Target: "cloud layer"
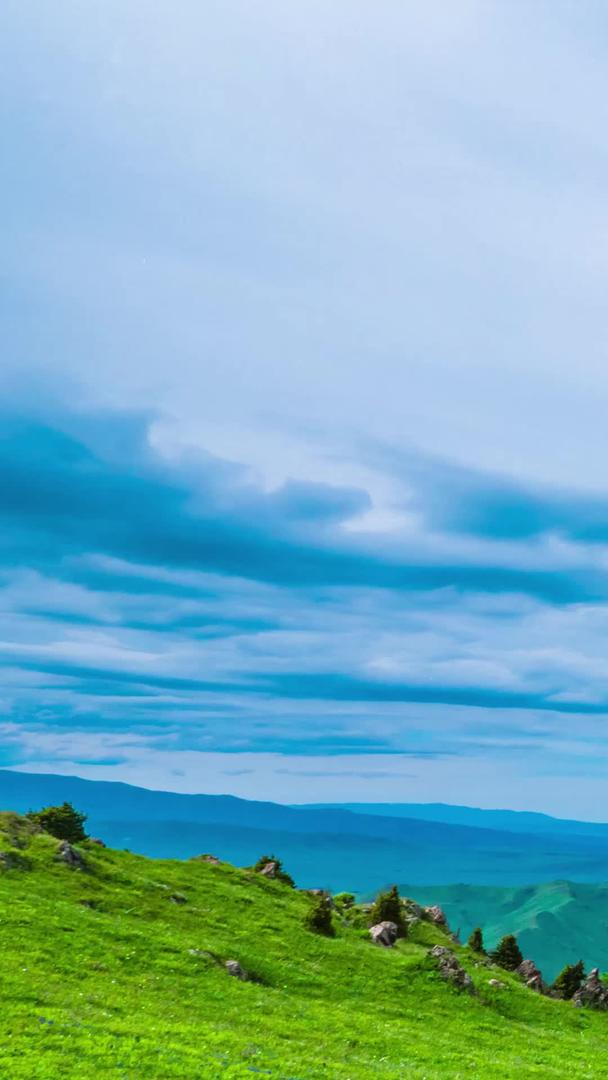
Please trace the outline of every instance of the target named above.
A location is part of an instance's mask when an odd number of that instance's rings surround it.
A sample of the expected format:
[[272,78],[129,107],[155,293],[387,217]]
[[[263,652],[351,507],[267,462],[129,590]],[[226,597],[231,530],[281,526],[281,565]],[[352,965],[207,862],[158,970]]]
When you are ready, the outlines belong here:
[[[49,412],[28,417],[4,413],[1,425],[3,607],[1,615],[5,762],[24,767],[95,767],[126,772],[153,748],[160,754],[234,754],[236,765],[224,776],[247,777],[238,755],[317,755],[325,764],[300,775],[333,777],[327,758],[359,755],[360,767],[350,771],[354,786],[384,783],[371,762],[376,755],[406,762],[393,775],[416,780],[432,763],[477,760],[537,774],[574,768],[588,774],[605,755],[602,728],[608,709],[608,683],[601,644],[608,624],[607,544],[608,500],[593,498],[593,532],[583,527],[589,500],[575,493],[538,490],[411,453],[397,457],[382,448],[370,451],[370,467],[390,471],[396,496],[393,529],[365,529],[371,498],[365,490],[299,482],[265,490],[249,469],[192,450],[170,460],[153,445],[154,418],[123,414]],[[276,777],[291,773],[283,762]]]

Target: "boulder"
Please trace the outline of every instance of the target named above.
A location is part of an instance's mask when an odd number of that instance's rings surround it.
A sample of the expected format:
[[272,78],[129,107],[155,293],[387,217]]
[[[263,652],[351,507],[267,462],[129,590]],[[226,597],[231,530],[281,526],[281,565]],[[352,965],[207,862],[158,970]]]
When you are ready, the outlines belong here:
[[4,851],[0,851],[0,867],[8,870],[17,868],[19,864],[18,856],[11,852]]
[[67,840],[63,840],[59,845],[56,858],[59,861],[74,869],[82,869],[85,865],[84,860],[79,851],[70,844]]
[[587,1006],[592,1008],[604,1010],[608,1008],[608,986],[600,980],[599,969],[594,968],[585,979],[578,990],[574,994],[572,1000],[575,1007],[579,1007]]
[[369,931],[369,934],[374,944],[387,948],[394,945],[398,936],[398,927],[393,921],[385,920],[371,927]]
[[457,988],[475,994],[475,989],[472,979],[462,967],[453,952],[447,947],[438,945],[431,949],[430,956],[437,961],[438,970],[441,977],[448,981]]
[[540,971],[532,960],[524,959],[520,965],[516,968],[516,972],[524,981],[527,987],[536,992],[543,994],[547,993],[547,988],[543,982],[542,975]]
[[225,963],[225,968],[228,974],[242,981],[249,981],[249,976],[237,960],[227,960]]
[[275,861],[269,861],[258,871],[261,875],[266,877],[270,879],[275,879],[277,875],[278,869],[278,863]]
[[442,909],[439,905],[434,905],[429,907],[425,907],[423,910],[424,917],[429,921],[441,927],[447,927],[447,919]]

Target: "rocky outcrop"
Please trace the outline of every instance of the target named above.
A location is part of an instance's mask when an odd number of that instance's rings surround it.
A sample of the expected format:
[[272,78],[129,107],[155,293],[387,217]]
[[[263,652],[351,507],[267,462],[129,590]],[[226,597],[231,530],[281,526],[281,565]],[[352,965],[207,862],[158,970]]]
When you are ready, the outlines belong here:
[[394,922],[386,920],[371,927],[369,931],[370,938],[376,945],[387,948],[394,946],[398,936],[399,928]]
[[524,959],[520,965],[516,969],[516,974],[522,978],[528,988],[536,992],[543,994],[548,993],[548,988],[543,981],[541,972],[532,960]]
[[423,915],[425,919],[443,928],[447,928],[448,925],[446,916],[439,904],[423,908]]
[[57,851],[56,859],[73,869],[80,869],[84,868],[85,864],[83,857],[78,850],[71,845],[67,840],[62,840]]
[[277,861],[268,861],[258,872],[259,874],[267,878],[272,879],[276,879],[278,873],[279,867]]
[[250,981],[250,977],[237,960],[227,960],[225,963],[225,968],[228,974],[242,981]]
[[584,980],[579,988],[574,994],[572,999],[574,1006],[579,1008],[584,1006],[604,1010],[608,1009],[608,987],[600,978],[599,973],[599,969],[594,968]]
[[307,888],[299,891],[318,899],[325,899],[331,908],[335,907],[332,895],[329,891],[319,888]]
[[440,976],[459,989],[471,993],[476,993],[472,979],[460,964],[454,953],[448,947],[437,945],[430,952],[430,956],[437,961],[437,965]]

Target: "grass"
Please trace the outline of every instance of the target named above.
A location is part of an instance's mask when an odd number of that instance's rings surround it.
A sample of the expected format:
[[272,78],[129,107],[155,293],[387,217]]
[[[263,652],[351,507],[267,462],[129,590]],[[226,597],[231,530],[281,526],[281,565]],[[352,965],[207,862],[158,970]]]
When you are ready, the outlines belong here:
[[[248,871],[200,862],[156,861],[83,843],[86,870],[73,870],[56,861],[57,840],[30,830],[15,814],[0,815],[0,850],[12,852],[21,865],[0,871],[0,953],[1,957],[0,1076],[4,1080],[143,1080],[268,1077],[272,1080],[375,1080],[449,1078],[608,1077],[608,1017],[533,995],[514,977],[477,964],[465,948],[458,956],[476,982],[477,997],[461,994],[439,978],[428,957],[429,945],[446,940],[438,928],[419,922],[411,938],[386,951],[373,946],[363,930],[336,922],[337,936],[331,940],[309,933],[302,924],[312,901],[308,896]],[[259,981],[243,983],[226,974],[223,962],[236,958]],[[487,980],[496,975],[507,985],[503,990],[491,988]],[[178,892],[187,900],[174,904],[169,897]]]

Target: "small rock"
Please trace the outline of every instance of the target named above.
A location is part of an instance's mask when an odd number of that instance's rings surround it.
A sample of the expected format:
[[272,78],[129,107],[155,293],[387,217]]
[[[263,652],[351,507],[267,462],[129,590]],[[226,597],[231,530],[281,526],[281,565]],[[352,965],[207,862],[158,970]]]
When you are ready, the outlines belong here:
[[532,960],[525,959],[517,968],[516,972],[525,982],[527,987],[535,992],[543,994],[547,993],[547,988],[543,982],[542,975],[540,971]]
[[187,897],[180,893],[171,893],[168,898],[169,902],[176,904],[183,904],[187,903]]
[[106,845],[104,841],[99,838],[90,838],[90,843],[102,848],[106,848]]
[[436,946],[429,952],[432,958],[437,960],[439,973],[441,977],[450,982],[459,989],[475,994],[475,989],[472,979],[462,967],[454,954],[447,947],[441,946]]
[[435,924],[443,927],[447,927],[447,919],[442,909],[439,905],[434,905],[429,907],[425,907],[423,913],[427,920]]
[[260,875],[264,876],[270,879],[275,879],[277,875],[278,867],[278,863],[275,861],[268,861],[259,871]]
[[225,963],[225,967],[228,974],[242,981],[249,981],[249,976],[245,970],[242,967],[238,961],[234,960],[227,960]]
[[507,985],[495,978],[491,978],[488,982],[489,986],[499,989],[504,989]]
[[84,860],[80,852],[71,845],[67,840],[62,840],[57,851],[56,859],[64,863],[74,869],[82,869],[84,866]]
[[394,945],[398,936],[398,927],[393,921],[385,920],[371,927],[369,931],[369,934],[374,944],[387,948]]
[[599,968],[594,968],[589,974],[575,993],[572,1000],[575,1007],[579,1007],[587,1006],[592,1008],[604,1010],[608,1008],[608,986],[599,978]]
[[201,854],[192,858],[196,861],[202,861],[215,866],[220,865],[220,859],[214,855],[210,854]]

